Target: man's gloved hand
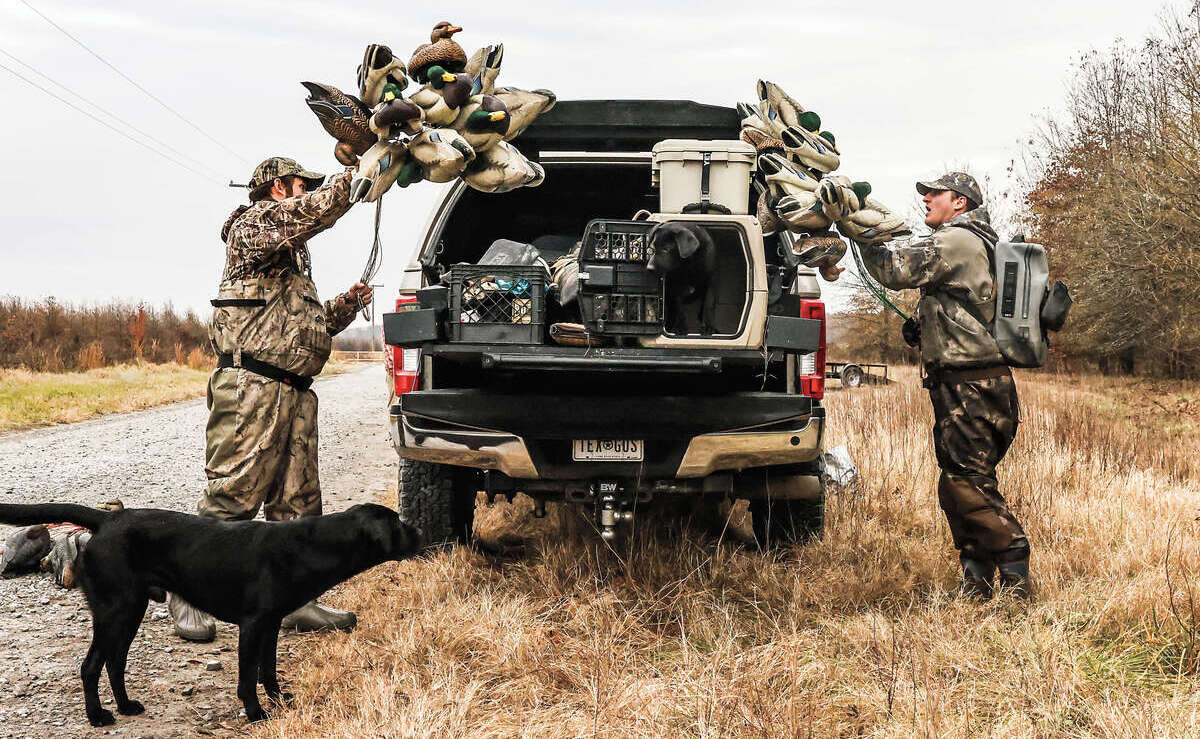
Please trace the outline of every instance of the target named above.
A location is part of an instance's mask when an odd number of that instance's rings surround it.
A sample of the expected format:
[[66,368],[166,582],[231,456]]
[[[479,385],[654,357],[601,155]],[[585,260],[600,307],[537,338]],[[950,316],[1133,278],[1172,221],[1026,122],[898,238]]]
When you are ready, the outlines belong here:
[[364,306],[368,305],[372,302],[373,294],[373,288],[361,282],[357,282],[346,292],[352,302],[360,302]]
[[921,336],[920,326],[914,317],[909,317],[904,322],[901,329],[904,341],[910,346],[916,348],[920,348]]

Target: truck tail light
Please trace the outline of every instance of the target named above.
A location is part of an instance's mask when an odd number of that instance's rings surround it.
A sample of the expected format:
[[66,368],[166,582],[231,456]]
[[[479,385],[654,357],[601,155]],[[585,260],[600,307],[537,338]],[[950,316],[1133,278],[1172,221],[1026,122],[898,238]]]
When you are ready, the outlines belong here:
[[819,345],[816,352],[801,357],[800,388],[801,393],[816,400],[823,400],[826,363],[826,320],[824,303],[820,300],[811,300],[801,299],[800,304],[800,317],[821,321]]
[[[418,376],[420,365],[420,350],[415,348],[404,348],[388,345],[385,357],[385,365],[391,377],[395,395],[399,396],[415,389],[418,383]],[[400,311],[417,303],[416,295],[400,295],[396,301],[396,310]]]

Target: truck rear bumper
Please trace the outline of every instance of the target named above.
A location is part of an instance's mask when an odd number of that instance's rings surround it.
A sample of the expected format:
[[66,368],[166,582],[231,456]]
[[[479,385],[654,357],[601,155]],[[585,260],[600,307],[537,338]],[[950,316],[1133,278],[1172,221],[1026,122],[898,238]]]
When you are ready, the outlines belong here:
[[[720,471],[812,462],[820,454],[825,410],[806,397],[781,393],[740,393],[715,397],[505,395],[481,390],[433,390],[407,393],[390,410],[393,444],[403,458],[499,471],[515,479],[574,480],[598,477],[661,479],[701,478]],[[572,460],[572,440],[598,438],[643,440],[643,462],[589,462]]]

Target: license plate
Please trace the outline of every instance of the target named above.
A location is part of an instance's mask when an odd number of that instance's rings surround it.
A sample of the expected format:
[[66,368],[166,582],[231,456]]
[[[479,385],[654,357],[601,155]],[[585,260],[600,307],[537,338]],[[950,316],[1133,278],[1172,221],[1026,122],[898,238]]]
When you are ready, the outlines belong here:
[[573,460],[578,461],[642,461],[644,457],[644,444],[643,440],[578,439],[573,441]]

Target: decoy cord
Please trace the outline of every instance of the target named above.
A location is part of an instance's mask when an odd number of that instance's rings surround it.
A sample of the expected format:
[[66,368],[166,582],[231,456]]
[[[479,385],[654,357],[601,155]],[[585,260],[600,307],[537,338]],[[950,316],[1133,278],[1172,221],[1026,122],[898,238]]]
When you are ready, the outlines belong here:
[[[374,220],[374,238],[367,262],[362,273],[360,280],[364,285],[370,285],[377,275],[382,263],[382,247],[380,234],[382,195],[376,201],[376,208]],[[365,320],[372,321],[373,310],[366,306],[359,296],[358,305]]]
[[893,311],[903,319],[907,321],[910,317],[894,305],[887,297],[882,287],[876,284],[870,277],[861,258],[857,243],[850,239],[851,247],[858,269],[858,273],[859,281],[868,292],[885,306]]

